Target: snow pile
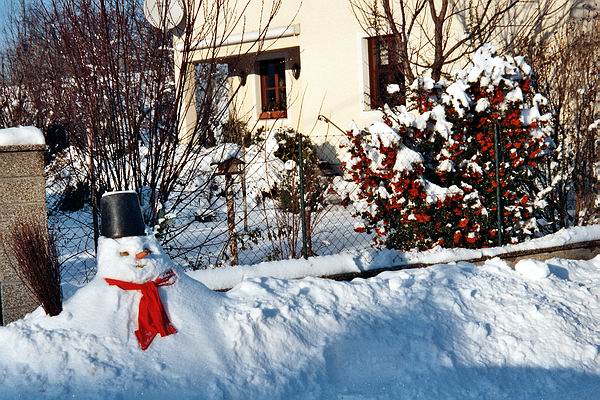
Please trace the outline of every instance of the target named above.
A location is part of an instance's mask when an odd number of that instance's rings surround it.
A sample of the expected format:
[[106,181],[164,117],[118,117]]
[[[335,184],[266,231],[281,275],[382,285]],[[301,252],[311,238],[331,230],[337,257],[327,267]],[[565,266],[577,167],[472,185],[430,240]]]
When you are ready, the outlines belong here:
[[[225,143],[210,147],[198,147],[194,149],[195,154],[189,161],[183,165],[180,176],[173,191],[172,198],[176,198],[182,193],[190,193],[202,191],[200,202],[215,206],[214,192],[219,193],[225,186],[225,176],[216,175],[218,164],[233,158],[238,158],[243,161],[246,174],[246,184],[249,197],[253,200],[261,199],[264,192],[269,192],[282,180],[286,171],[284,162],[274,155],[279,146],[275,136],[278,131],[266,132],[262,141],[244,148],[234,143]],[[47,169],[48,175],[47,187],[49,195],[60,194],[65,190],[65,183],[74,188],[79,184],[84,183],[86,179],[85,172],[87,168],[80,163],[87,158],[79,150],[72,146],[67,148],[62,156],[55,159]],[[146,145],[140,144],[139,158],[140,170],[144,171],[153,160]],[[177,146],[175,158],[190,158],[188,145]],[[165,214],[170,213],[176,214],[170,199],[166,199],[159,207],[163,209]],[[108,187],[121,187],[120,183],[115,182],[113,176],[104,174],[100,179],[108,183]],[[128,168],[134,168],[130,165],[131,161],[126,155],[119,161]],[[148,192],[147,197],[143,193],[142,200],[149,199],[150,187],[141,188],[141,192]],[[3,144],[3,134],[4,130],[0,130],[0,145]],[[143,201],[142,207],[149,206]]]
[[0,129],[0,146],[25,145],[45,145],[45,140],[43,134],[38,128],[30,126]]
[[237,158],[244,162],[244,166],[246,173],[246,182],[248,193],[253,200],[261,197],[263,192],[268,192],[280,181],[285,170],[284,162],[274,155],[279,146],[273,134],[269,134],[261,143],[251,145],[244,149],[240,145],[232,143],[225,143],[212,147],[199,149],[200,170],[203,174],[197,177],[194,186],[185,188],[190,191],[207,188],[206,179],[215,180],[220,188],[225,187],[224,176],[213,176],[217,168],[216,164],[223,162],[232,158]]
[[233,143],[224,143],[215,146],[211,148],[206,152],[209,157],[210,163],[209,165],[214,167],[214,164],[222,163],[230,159],[235,158],[240,158],[241,154],[241,146],[237,144]]
[[249,146],[245,155],[246,165],[246,181],[247,189],[252,199],[259,202],[264,193],[270,192],[277,184],[283,180],[286,173],[286,164],[274,154],[279,149],[279,145],[275,137],[275,132],[269,132],[264,139],[263,143],[256,144]]
[[550,275],[550,270],[547,264],[543,262],[536,260],[527,259],[518,261],[515,266],[515,271],[519,273],[526,278],[532,280],[540,280],[546,278]]
[[595,399],[600,381],[600,359],[598,346],[600,327],[600,257],[589,262],[552,259],[546,264],[551,273],[547,278],[531,282],[497,258],[478,268],[470,264],[440,265],[428,269],[385,273],[373,279],[338,282],[311,278],[292,281],[258,278],[245,281],[227,294],[214,293],[180,273],[177,284],[158,289],[178,334],[157,339],[145,353],[139,350],[133,333],[135,309],[140,295],[108,286],[99,278],[77,292],[66,304],[62,315],[50,319],[38,311],[21,321],[0,329],[0,398],[178,399],[246,398],[251,399],[503,399]]
[[[233,143],[227,143],[200,150],[202,163],[201,170],[207,174],[200,178],[194,188],[187,188],[191,190],[207,187],[203,179],[212,179],[223,180],[223,177],[215,177],[211,174],[215,171],[215,164],[233,158],[238,158],[244,162],[246,188],[250,197],[253,201],[260,202],[264,193],[269,193],[282,181],[290,169],[295,168],[290,162],[286,163],[275,155],[280,146],[277,139],[277,135],[287,135],[286,127],[263,132],[258,142],[245,148]],[[225,187],[224,182],[220,182],[218,187]]]

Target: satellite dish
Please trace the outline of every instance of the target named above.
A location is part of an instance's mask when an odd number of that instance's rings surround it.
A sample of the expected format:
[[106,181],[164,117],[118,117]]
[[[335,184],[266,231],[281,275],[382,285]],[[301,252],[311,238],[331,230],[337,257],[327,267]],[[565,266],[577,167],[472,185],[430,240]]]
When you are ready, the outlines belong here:
[[160,29],[169,30],[174,28],[180,24],[184,18],[185,14],[184,0],[144,0],[144,14],[149,23],[153,26]]

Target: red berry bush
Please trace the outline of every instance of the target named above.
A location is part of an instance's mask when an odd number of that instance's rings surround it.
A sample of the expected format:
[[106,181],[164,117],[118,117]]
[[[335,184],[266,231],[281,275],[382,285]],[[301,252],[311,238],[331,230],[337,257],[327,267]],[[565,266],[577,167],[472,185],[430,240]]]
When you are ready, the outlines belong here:
[[435,82],[421,77],[411,87],[410,108],[385,109],[384,122],[378,122],[363,130],[354,129],[347,134],[343,164],[346,173],[357,186],[350,196],[362,222],[356,227],[357,231],[376,232],[376,243],[399,249],[427,249],[435,246],[476,248],[497,245],[497,215],[494,129],[500,131],[499,168],[502,220],[504,242],[518,242],[534,234],[536,230],[536,210],[544,207],[544,203],[536,200],[542,190],[538,178],[553,147],[549,134],[550,115],[544,113],[546,100],[534,91],[530,67],[519,57],[497,56],[489,44],[476,51],[471,66],[457,73],[452,81]]

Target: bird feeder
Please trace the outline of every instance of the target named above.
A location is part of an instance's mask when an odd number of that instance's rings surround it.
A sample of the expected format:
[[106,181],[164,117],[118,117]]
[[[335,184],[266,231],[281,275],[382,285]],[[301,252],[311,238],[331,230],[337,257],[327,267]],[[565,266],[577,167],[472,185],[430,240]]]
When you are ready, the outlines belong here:
[[235,223],[235,198],[233,188],[233,182],[234,176],[242,173],[245,162],[237,157],[232,157],[217,163],[212,163],[216,168],[215,174],[225,176],[226,190],[227,214],[227,218],[229,238],[230,258],[231,265],[238,265],[238,256],[237,239]]
[[229,176],[238,175],[242,173],[245,162],[240,159],[236,157],[232,157],[223,161],[210,164],[216,167],[216,175],[223,175],[227,177]]

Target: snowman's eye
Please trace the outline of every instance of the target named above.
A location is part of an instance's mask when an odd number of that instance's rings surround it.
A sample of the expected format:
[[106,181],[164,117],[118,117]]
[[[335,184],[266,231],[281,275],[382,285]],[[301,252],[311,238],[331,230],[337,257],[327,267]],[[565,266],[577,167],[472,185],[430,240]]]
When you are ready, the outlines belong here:
[[127,251],[120,251],[119,254],[120,256],[125,257],[129,256],[129,252]]

